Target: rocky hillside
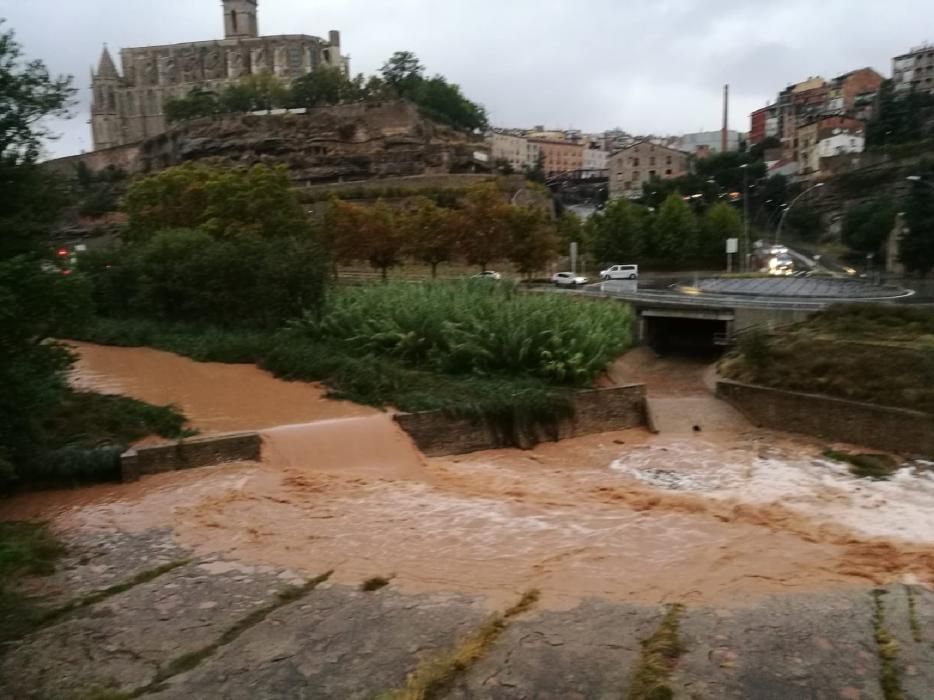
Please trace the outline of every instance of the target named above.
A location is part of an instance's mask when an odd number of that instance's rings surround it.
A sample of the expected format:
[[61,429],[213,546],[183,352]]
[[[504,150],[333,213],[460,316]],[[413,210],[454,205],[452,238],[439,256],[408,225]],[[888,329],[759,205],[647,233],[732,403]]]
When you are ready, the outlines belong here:
[[288,168],[297,182],[309,184],[392,177],[472,172],[484,163],[485,148],[482,142],[423,116],[415,105],[401,101],[343,105],[309,110],[305,113],[234,115],[185,123],[164,134],[145,141],[140,147],[138,171],[148,172],[195,160],[224,165],[282,164]]

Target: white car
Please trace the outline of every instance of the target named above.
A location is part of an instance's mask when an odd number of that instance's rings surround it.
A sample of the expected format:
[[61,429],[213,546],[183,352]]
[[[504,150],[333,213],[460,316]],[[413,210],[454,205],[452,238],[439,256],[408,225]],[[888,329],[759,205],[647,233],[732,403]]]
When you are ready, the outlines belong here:
[[634,280],[638,279],[639,275],[639,270],[638,265],[614,265],[605,270],[601,271],[600,275],[603,280],[623,279]]
[[577,275],[571,272],[558,272],[551,277],[551,281],[555,286],[560,287],[566,286],[573,287],[584,285],[588,283],[588,279],[586,277]]
[[472,279],[484,279],[495,280],[497,281],[501,279],[500,273],[493,271],[487,270],[473,276],[472,275]]

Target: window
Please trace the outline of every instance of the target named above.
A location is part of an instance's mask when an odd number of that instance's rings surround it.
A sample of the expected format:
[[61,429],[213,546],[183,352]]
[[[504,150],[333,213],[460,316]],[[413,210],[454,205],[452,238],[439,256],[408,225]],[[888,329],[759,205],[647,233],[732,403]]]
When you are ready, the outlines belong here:
[[632,164],[634,167],[638,167],[639,165],[639,159],[640,158],[636,157],[632,159]]
[[671,176],[672,174],[672,170],[669,168],[670,169],[666,169],[665,173],[667,176]]
[[632,173],[634,183],[635,182],[639,182],[641,179],[639,171],[633,171],[633,175]]
[[233,31],[235,34],[238,30],[238,19],[236,10],[231,12],[232,26]]
[[654,170],[650,170],[648,174],[649,178],[649,179],[653,179],[657,177],[657,172]]
[[656,160],[654,156],[650,158],[649,163],[650,166],[655,166],[656,162]]
[[667,156],[666,163],[668,165],[672,165],[672,158],[671,156]]

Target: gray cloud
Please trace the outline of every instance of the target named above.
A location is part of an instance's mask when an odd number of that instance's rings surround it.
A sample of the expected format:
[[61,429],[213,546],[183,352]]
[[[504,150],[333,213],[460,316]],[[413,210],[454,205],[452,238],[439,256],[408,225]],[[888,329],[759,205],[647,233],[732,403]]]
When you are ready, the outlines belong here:
[[[325,35],[329,29],[340,29],[355,71],[374,72],[395,49],[415,51],[429,69],[461,84],[467,95],[486,106],[495,124],[507,126],[542,124],[596,131],[619,126],[634,132],[673,133],[719,127],[721,85],[732,84],[732,128],[746,130],[748,112],[769,100],[785,85],[815,74],[830,77],[867,64],[887,75],[891,57],[925,40],[920,28],[934,26],[934,5],[928,0],[904,0],[890,4],[861,0],[746,0],[742,3],[719,3],[707,0],[397,0],[260,0],[260,28],[264,34],[299,33]],[[82,96],[72,121],[53,124],[62,137],[48,146],[50,154],[62,155],[89,148],[88,103],[89,67],[96,62],[105,41],[115,51],[122,47],[211,39],[222,32],[220,2],[183,0],[82,0],[0,0],[0,14],[17,33],[29,57],[43,58],[53,71],[74,74]]]

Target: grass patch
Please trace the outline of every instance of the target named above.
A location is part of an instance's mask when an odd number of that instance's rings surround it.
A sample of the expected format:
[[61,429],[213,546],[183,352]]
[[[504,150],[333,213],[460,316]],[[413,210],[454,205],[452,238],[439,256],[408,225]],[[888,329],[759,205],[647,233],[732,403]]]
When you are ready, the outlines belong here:
[[905,585],[905,589],[908,603],[909,624],[913,638],[916,643],[920,643],[923,641],[922,630],[916,607],[916,603],[914,593],[911,587]]
[[772,333],[752,332],[741,337],[737,349],[721,363],[721,372],[726,378],[785,390],[826,395],[849,400],[909,409],[934,414],[934,311],[910,306],[858,304],[829,307],[803,323],[782,328]]
[[638,664],[634,672],[626,700],[670,700],[674,694],[668,683],[670,675],[682,651],[679,635],[680,618],[686,608],[680,604],[670,605],[656,632],[641,643],[642,651]]
[[187,418],[175,406],[158,406],[124,396],[70,391],[44,426],[51,448],[77,447],[82,448],[94,448],[104,444],[126,445],[152,435],[171,439],[189,436],[195,433],[186,428]]
[[891,456],[884,454],[858,453],[854,454],[827,448],[822,453],[825,458],[848,464],[851,473],[860,478],[868,478],[874,480],[888,480],[898,469],[898,462]]
[[885,625],[885,617],[883,596],[887,593],[883,590],[876,590],[872,592],[874,603],[873,626],[880,668],[880,684],[885,700],[905,700],[905,695],[901,685],[901,679],[897,661],[899,652],[899,645],[897,641]]
[[361,584],[360,589],[365,592],[372,592],[383,588],[389,585],[392,577],[385,577],[377,576],[368,579]]
[[383,700],[431,700],[442,695],[451,685],[456,677],[468,669],[484,655],[507,627],[511,619],[529,610],[539,600],[540,592],[535,589],[525,592],[517,603],[502,613],[494,614],[457,646],[452,649],[421,663],[415,671],[408,676],[403,688],[379,696]]
[[32,629],[41,622],[45,613],[36,600],[16,590],[15,585],[18,577],[34,575],[48,575],[53,573],[57,559],[64,553],[64,547],[50,532],[46,524],[21,522],[0,523],[0,643],[18,638]]

